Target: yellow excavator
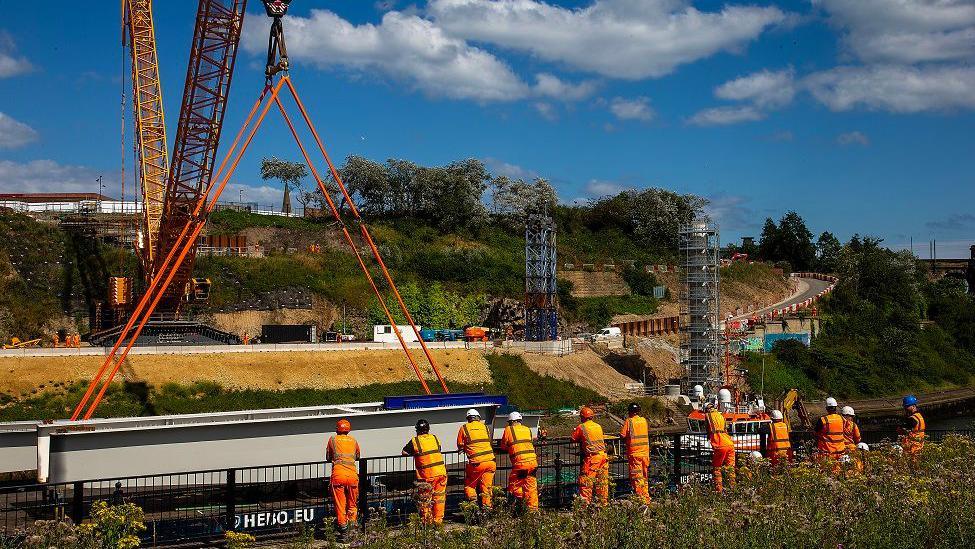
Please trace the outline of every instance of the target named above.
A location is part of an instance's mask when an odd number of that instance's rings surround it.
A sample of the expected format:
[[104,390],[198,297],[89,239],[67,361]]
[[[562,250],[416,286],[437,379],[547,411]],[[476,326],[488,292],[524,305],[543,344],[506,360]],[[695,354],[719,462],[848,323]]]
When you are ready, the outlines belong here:
[[5,344],[1,347],[4,349],[18,349],[35,347],[39,345],[41,341],[41,338],[34,339],[25,341],[20,340],[18,337],[11,337],[11,344]]
[[780,404],[779,408],[783,414],[785,423],[788,425],[790,431],[794,430],[791,411],[795,410],[799,424],[802,428],[810,430],[812,429],[810,418],[803,404],[798,390],[793,388],[784,392],[780,400]]

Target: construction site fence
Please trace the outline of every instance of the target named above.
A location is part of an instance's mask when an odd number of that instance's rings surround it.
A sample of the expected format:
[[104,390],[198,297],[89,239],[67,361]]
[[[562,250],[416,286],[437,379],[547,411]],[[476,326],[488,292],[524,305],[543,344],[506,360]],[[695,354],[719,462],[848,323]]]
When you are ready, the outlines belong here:
[[[14,545],[25,536],[25,529],[38,520],[68,520],[78,524],[89,518],[93,504],[101,500],[109,504],[134,503],[145,512],[143,543],[149,546],[162,546],[218,540],[230,529],[263,537],[285,537],[320,527],[336,515],[329,494],[330,464],[318,462],[188,472],[64,483],[0,484],[0,546]],[[403,524],[417,509],[415,499],[417,488],[412,457],[390,456],[359,459],[359,491],[358,510],[363,523],[376,517],[391,525]],[[691,483],[712,482],[711,451],[703,434],[686,433],[651,436],[651,461],[648,473],[653,497]],[[536,442],[539,467],[536,472],[541,506],[550,509],[569,508],[578,493],[582,456],[579,445],[567,440]],[[448,474],[446,511],[448,520],[462,520],[465,459],[462,453],[444,453]],[[610,498],[625,498],[632,494],[625,449],[619,439],[608,440],[610,459]],[[746,461],[752,451],[766,452],[767,437],[762,433],[737,435],[738,463]],[[811,435],[794,433],[795,460],[810,460],[815,449]],[[494,486],[504,488],[512,466],[506,454],[498,453]],[[896,444],[897,435],[890,431],[863,432],[864,441],[872,445]],[[975,431],[928,431],[929,440],[937,442],[950,432],[972,437]]]

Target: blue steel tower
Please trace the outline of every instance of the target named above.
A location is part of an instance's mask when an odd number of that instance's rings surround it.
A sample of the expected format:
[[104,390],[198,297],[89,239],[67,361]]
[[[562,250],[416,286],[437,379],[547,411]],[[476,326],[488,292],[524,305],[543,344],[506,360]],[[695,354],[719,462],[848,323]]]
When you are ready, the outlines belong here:
[[549,341],[556,340],[558,335],[557,289],[556,284],[556,231],[554,222],[547,214],[534,214],[529,217],[526,224],[525,327],[525,341]]

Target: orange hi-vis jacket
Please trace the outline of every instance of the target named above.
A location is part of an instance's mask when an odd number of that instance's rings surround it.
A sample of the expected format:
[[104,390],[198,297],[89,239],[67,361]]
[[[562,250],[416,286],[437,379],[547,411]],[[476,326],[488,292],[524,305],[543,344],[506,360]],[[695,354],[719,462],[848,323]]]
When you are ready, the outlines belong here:
[[705,414],[707,427],[708,439],[712,449],[723,449],[734,448],[734,441],[727,432],[726,427],[726,421],[723,415],[718,410],[711,410]]
[[537,458],[532,440],[531,430],[527,427],[521,424],[514,424],[506,427],[502,437],[501,446],[508,453],[513,466],[520,467],[537,467]]
[[915,443],[923,443],[925,438],[926,424],[924,419],[920,412],[916,412],[909,417],[915,422],[915,423],[911,430],[906,434],[906,439]]
[[467,457],[468,463],[477,464],[494,460],[494,451],[491,445],[491,441],[484,423],[480,421],[473,421],[467,423],[462,426],[458,433],[457,444],[458,449],[464,451]]
[[858,425],[852,420],[844,418],[844,442],[846,449],[850,451],[855,450],[857,444],[861,443],[861,433]]
[[422,434],[412,438],[412,444],[414,452],[416,475],[420,480],[427,480],[439,477],[446,476],[447,473],[439,439],[435,435],[429,434]]
[[339,434],[330,438],[327,445],[327,458],[333,465],[332,475],[338,477],[349,478],[358,476],[358,468],[356,463],[360,456],[360,449],[358,443],[352,436]]
[[627,441],[627,455],[630,457],[649,457],[649,445],[648,424],[646,419],[641,416],[637,415],[632,417],[627,418],[620,432],[620,436]]
[[769,451],[779,451],[791,449],[791,443],[789,429],[784,421],[778,421],[771,423],[770,436],[768,443],[768,447]]
[[572,436],[572,440],[578,442],[582,443],[582,448],[586,457],[605,453],[606,449],[604,435],[602,428],[599,424],[591,420],[587,420],[578,426]]
[[835,455],[843,454],[845,450],[844,429],[844,421],[841,415],[833,413],[820,418],[820,427],[817,433],[817,446],[820,451],[828,454]]

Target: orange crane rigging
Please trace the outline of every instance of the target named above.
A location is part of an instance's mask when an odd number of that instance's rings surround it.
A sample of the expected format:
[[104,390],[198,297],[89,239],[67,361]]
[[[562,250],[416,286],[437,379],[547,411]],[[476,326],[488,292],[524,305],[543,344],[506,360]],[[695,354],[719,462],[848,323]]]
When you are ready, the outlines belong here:
[[[289,68],[281,19],[286,13],[290,0],[263,0],[268,15],[273,18],[266,71],[266,83],[224,159],[214,173],[214,162],[235,61],[246,0],[200,0],[197,21],[172,164],[167,183],[160,229],[147,288],[70,419],[90,418],[152,314],[161,304],[178,307],[180,284],[189,280],[196,249],[196,241],[216,203],[272,105],[276,105],[289,128],[321,192],[389,321],[424,390],[431,392],[397,325],[395,320],[362,255],[278,96],[280,91],[286,86],[350,210],[364,242],[372,254],[445,393],[450,393],[443,376],[400,295],[379,251],[314,126],[287,73]],[[283,72],[276,84],[273,77]],[[99,392],[92,397],[100,383]]]

